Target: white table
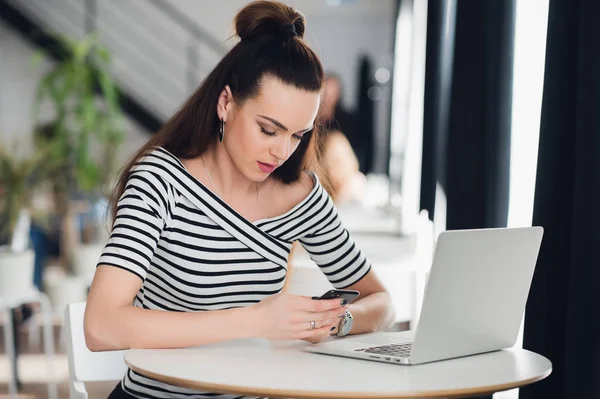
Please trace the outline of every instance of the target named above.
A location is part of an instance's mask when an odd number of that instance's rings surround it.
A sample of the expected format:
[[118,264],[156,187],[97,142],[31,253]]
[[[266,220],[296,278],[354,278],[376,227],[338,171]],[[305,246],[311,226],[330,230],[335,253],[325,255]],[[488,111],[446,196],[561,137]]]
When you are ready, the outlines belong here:
[[520,348],[414,366],[405,366],[309,353],[302,350],[306,343],[299,341],[270,342],[265,340],[240,340],[227,343],[186,349],[166,350],[129,350],[125,355],[125,362],[136,372],[163,382],[178,386],[212,392],[275,398],[337,398],[341,399],[376,398],[431,398],[477,396],[519,387],[539,381],[548,376],[552,370],[551,362],[542,356]]

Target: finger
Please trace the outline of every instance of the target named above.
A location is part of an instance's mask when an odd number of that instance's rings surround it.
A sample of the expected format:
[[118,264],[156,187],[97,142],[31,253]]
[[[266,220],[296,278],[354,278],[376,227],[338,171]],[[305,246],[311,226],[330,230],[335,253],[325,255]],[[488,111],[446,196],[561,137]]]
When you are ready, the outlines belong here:
[[[327,325],[333,325],[338,322],[340,321],[337,318],[337,322],[328,322],[322,321],[324,322],[314,320],[308,321],[304,321],[297,323],[295,323],[295,330],[299,332],[301,331],[308,330],[312,330],[319,329]],[[312,323],[312,322],[314,321],[314,327]]]
[[340,298],[324,300],[316,300],[305,297],[297,297],[296,305],[298,310],[301,310],[313,312],[321,312],[333,309],[344,306],[346,304],[344,299]]
[[328,325],[339,326],[341,319],[343,316],[339,317],[336,317],[332,319],[325,320],[320,324],[323,325]]
[[303,340],[316,338],[320,336],[328,336],[331,331],[332,325],[327,325],[320,328],[318,328],[311,330],[307,330],[301,331],[298,335],[298,339],[303,339]]
[[297,334],[309,333],[313,333],[318,335],[319,331],[321,331],[326,330],[327,334],[333,330],[331,329],[335,329],[335,325],[333,324],[321,324],[315,323],[315,328],[312,328],[310,324],[296,325],[297,329],[296,330]]
[[[295,329],[297,332],[301,332],[307,330],[313,330],[318,329],[324,326],[325,325],[318,321],[312,320],[308,321],[303,321],[295,323],[294,324]],[[311,323],[314,321],[314,325]]]
[[309,322],[313,320],[320,323],[320,325],[324,325],[328,321],[333,321],[341,319],[344,315],[346,311],[346,307],[338,307],[334,309],[322,312],[306,312],[306,311],[298,313],[294,321],[298,323],[304,323]]
[[330,335],[334,336],[338,334],[339,330],[338,327],[340,326],[336,325],[335,325],[333,329],[331,330],[329,335]]
[[290,295],[290,300],[289,304],[292,309],[297,310],[310,311],[313,307],[315,302],[322,302],[317,300],[312,299],[312,297],[308,296],[294,295]]
[[320,316],[316,319],[319,320],[323,324],[327,323],[328,321],[332,322],[329,324],[335,324],[339,322],[341,318],[343,318],[346,312],[346,308],[344,307],[340,307],[342,308],[337,308],[332,310],[320,313],[314,314]]
[[347,304],[345,299],[339,298],[334,299],[324,300],[308,300],[304,302],[306,302],[306,306],[305,310],[313,312],[323,312],[334,309],[338,308],[343,307]]
[[303,341],[306,341],[314,344],[325,341],[326,340],[330,338],[329,336],[318,336],[320,337],[308,338]]

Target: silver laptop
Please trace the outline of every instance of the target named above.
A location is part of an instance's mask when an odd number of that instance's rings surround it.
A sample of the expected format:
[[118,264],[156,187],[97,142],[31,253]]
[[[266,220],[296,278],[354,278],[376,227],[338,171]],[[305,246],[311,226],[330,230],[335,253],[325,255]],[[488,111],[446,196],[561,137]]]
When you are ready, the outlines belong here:
[[383,332],[350,336],[309,345],[305,349],[311,352],[399,364],[412,365],[504,349],[514,346],[519,332],[543,234],[543,228],[538,227],[446,231],[439,235],[431,268],[423,299],[418,325],[414,331],[398,332]]

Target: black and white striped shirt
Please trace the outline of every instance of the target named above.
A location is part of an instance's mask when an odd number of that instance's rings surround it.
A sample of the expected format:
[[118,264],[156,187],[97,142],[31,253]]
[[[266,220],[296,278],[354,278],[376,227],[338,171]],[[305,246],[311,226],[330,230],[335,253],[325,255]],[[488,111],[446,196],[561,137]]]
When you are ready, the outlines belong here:
[[[293,242],[298,239],[335,288],[345,288],[355,283],[368,273],[370,264],[353,242],[341,222],[331,199],[313,173],[314,187],[305,199],[283,215],[250,222],[230,207],[187,171],[179,159],[162,148],[155,148],[131,169],[124,193],[119,200],[114,228],[98,263],[122,268],[138,276],[144,282],[134,300],[134,305],[141,308],[171,311],[211,311],[251,305],[282,290],[286,277],[287,261]],[[123,390],[137,397],[230,398],[235,396],[205,393],[175,387],[149,379],[129,370],[123,380]]]

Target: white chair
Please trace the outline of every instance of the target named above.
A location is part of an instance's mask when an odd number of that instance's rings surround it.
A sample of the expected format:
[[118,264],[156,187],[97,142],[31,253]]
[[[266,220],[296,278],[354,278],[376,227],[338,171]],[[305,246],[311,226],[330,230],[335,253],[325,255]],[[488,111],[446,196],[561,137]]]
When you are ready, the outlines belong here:
[[115,381],[115,386],[118,381],[122,379],[126,372],[127,368],[124,362],[124,351],[91,352],[87,347],[85,342],[83,322],[86,302],[68,304],[65,310],[64,325],[64,335],[66,339],[70,385],[70,399],[87,399],[88,395],[84,382]]
[[[15,358],[13,330],[11,309],[15,308],[23,304],[39,302],[43,319],[44,341],[44,348],[46,356],[48,373],[48,397],[51,399],[57,399],[57,388],[53,373],[54,343],[51,314],[51,305],[47,295],[33,287],[28,290],[22,292],[16,297],[6,298],[0,297],[0,312],[5,314],[4,326],[5,346],[9,363]],[[17,392],[16,375],[11,375],[8,386],[10,399],[17,398]]]

